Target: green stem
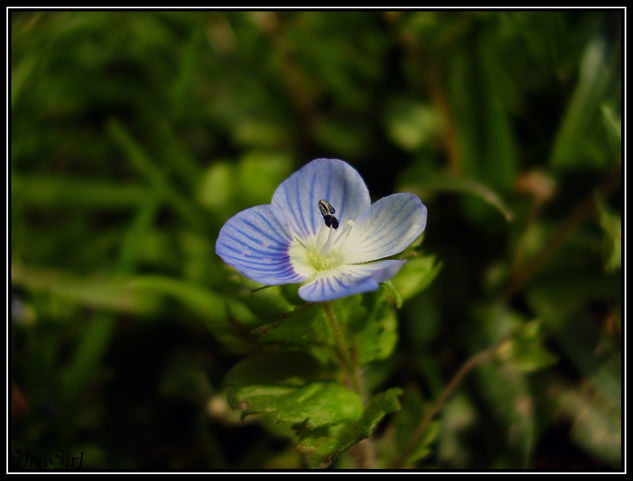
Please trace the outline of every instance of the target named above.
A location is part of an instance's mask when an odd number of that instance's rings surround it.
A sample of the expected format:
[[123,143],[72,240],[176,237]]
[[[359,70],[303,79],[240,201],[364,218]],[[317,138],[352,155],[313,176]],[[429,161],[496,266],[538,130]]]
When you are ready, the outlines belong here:
[[323,304],[331,328],[334,333],[338,354],[347,375],[349,383],[356,392],[361,394],[360,383],[360,377],[358,374],[358,369],[352,358],[351,349],[346,339],[341,327],[332,310],[330,305],[325,301]]
[[[324,302],[323,305],[331,328],[334,333],[337,348],[341,363],[346,372],[348,383],[352,388],[361,398],[366,407],[368,398],[360,370],[360,363],[356,351],[351,349],[349,344],[346,339],[342,329],[331,307],[328,302]],[[352,448],[352,456],[359,468],[372,468],[374,454],[373,444],[370,437],[362,441],[356,446]]]

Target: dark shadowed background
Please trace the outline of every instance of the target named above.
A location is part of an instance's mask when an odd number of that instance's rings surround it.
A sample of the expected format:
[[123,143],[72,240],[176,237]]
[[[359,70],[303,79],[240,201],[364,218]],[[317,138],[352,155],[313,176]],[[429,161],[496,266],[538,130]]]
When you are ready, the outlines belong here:
[[404,304],[399,316],[397,352],[380,365],[382,386],[401,386],[434,400],[462,363],[476,352],[491,346],[504,327],[519,322],[538,327],[545,349],[519,370],[492,361],[477,367],[441,409],[439,433],[418,468],[581,470],[622,468],[621,455],[621,217],[622,11],[436,11],[432,12],[60,11],[10,11],[10,467],[28,467],[28,461],[55,452],[65,460],[80,456],[83,469],[183,470],[301,468],[303,461],[283,431],[263,418],[241,419],[227,404],[223,381],[228,370],[242,358],[240,315],[224,310],[243,282],[213,253],[221,224],[243,208],[269,202],[274,188],[294,170],[316,157],[344,158],[362,174],[374,200],[398,190],[418,194],[430,211],[422,251],[435,255],[441,266],[431,286]]

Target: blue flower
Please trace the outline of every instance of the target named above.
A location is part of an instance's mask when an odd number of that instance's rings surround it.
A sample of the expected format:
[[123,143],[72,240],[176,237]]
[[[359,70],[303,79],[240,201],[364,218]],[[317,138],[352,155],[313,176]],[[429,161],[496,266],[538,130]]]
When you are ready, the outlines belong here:
[[378,260],[400,253],[414,241],[424,230],[427,218],[427,209],[417,196],[407,193],[400,193],[387,196],[372,204],[367,187],[358,172],[346,162],[336,159],[314,159],[281,183],[274,192],[271,204],[255,206],[240,212],[228,220],[221,229],[215,246],[216,252],[224,261],[252,280],[269,285],[304,283],[299,289],[299,296],[309,302],[327,301],[354,294],[376,290],[380,283],[393,277],[406,261],[402,260]]

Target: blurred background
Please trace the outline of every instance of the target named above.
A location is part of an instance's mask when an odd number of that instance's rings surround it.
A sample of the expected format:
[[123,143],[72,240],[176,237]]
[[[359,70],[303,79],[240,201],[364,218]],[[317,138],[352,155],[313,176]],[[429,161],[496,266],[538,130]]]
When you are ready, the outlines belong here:
[[212,248],[222,223],[243,208],[269,202],[274,188],[294,170],[316,157],[338,157],[351,163],[366,180],[373,200],[398,191],[417,193],[430,210],[422,251],[436,256],[439,268],[434,281],[400,310],[398,351],[379,366],[382,386],[401,386],[421,399],[435,399],[462,363],[479,350],[490,348],[508,326],[524,324],[538,330],[544,350],[518,367],[490,361],[475,369],[442,408],[440,430],[420,468],[579,470],[621,469],[621,320],[622,316],[621,225],[622,10],[381,12],[372,10],[352,12],[140,11],[10,11],[10,467],[21,467],[20,452],[36,456],[62,449],[66,458],[82,455],[83,469],[185,470],[295,468],[304,466],[291,441],[273,424],[247,418],[243,423],[227,403],[223,383],[227,371],[245,355],[244,333],[274,313],[248,304],[245,287],[255,287],[222,263]]

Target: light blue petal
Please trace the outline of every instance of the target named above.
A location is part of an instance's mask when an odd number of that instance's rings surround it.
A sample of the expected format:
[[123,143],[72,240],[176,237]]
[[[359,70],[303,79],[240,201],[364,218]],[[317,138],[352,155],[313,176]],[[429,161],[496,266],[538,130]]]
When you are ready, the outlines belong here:
[[385,260],[366,264],[344,266],[318,278],[300,288],[298,292],[300,297],[309,302],[315,302],[328,301],[355,294],[377,290],[380,283],[393,277],[407,260]]
[[408,193],[398,193],[383,198],[373,204],[359,219],[355,227],[356,231],[353,245],[346,249],[348,253],[348,262],[367,262],[391,256],[401,252],[409,246],[424,230],[427,220],[427,208],[416,195]]
[[368,190],[362,178],[356,170],[347,163],[337,159],[320,159],[313,160],[294,173],[288,178],[275,190],[272,200],[272,205],[284,211],[292,223],[292,229],[300,238],[305,239],[316,234],[324,222],[323,218],[318,208],[319,199],[326,199],[336,210],[335,215],[340,223],[349,219],[354,220],[371,204]]
[[265,284],[274,285],[301,282],[306,279],[295,272],[289,260],[288,249],[291,240],[291,236],[289,228],[282,212],[270,205],[259,205],[240,212],[228,220],[222,228],[216,242],[215,251],[226,263],[234,267],[241,273],[252,280]]

